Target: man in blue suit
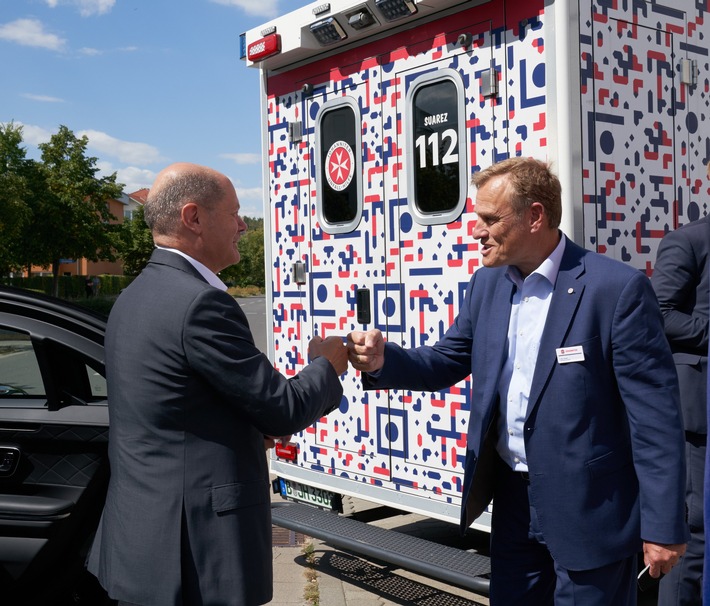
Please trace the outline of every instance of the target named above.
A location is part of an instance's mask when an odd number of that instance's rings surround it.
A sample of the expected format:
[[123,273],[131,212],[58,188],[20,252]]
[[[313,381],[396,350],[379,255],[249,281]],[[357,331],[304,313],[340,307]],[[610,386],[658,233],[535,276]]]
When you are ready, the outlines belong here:
[[491,605],[496,606],[534,605],[627,606],[636,603],[637,554],[642,550],[653,578],[669,571],[685,550],[684,447],[677,379],[656,299],[646,276],[629,267],[578,247],[558,230],[561,214],[560,182],[543,162],[515,157],[475,174],[477,223],[474,230],[484,266],[473,274],[456,321],[436,345],[407,350],[385,341],[378,329],[348,335],[349,358],[354,368],[363,371],[363,385],[369,389],[396,388],[436,391],[472,375],[472,391],[461,521],[464,530],[494,497],[491,542]]
[[671,347],[678,375],[685,431],[687,476],[686,495],[689,528],[691,535],[687,550],[677,567],[660,581],[658,606],[694,606],[701,603],[704,548],[703,493],[707,434],[706,401],[709,297],[708,254],[710,246],[710,215],[667,233],[660,244],[652,278],[652,284],[657,295],[664,320],[665,332]]

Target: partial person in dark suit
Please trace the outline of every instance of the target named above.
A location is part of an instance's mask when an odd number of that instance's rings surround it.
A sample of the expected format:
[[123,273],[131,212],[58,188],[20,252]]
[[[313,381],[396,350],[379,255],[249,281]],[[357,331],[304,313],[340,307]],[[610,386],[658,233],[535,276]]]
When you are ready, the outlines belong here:
[[455,322],[435,345],[408,349],[386,342],[378,330],[351,333],[347,338],[351,365],[362,372],[366,389],[397,388],[438,391],[472,375],[471,409],[462,499],[461,530],[465,530],[493,498],[491,546],[491,605],[496,606],[534,605],[627,606],[636,603],[637,554],[642,550],[653,577],[670,571],[684,551],[687,534],[683,497],[684,458],[683,433],[676,374],[657,302],[648,279],[641,272],[577,246],[558,230],[561,214],[561,187],[545,163],[528,158],[513,158],[475,174],[477,222],[472,235],[478,241],[484,267],[474,272]]
[[157,247],[145,269],[117,300],[108,320],[105,344],[110,423],[109,446],[111,477],[101,523],[88,565],[111,597],[124,603],[152,606],[258,605],[272,599],[272,554],[269,476],[265,454],[265,436],[287,436],[306,427],[338,406],[343,395],[339,375],[347,370],[347,351],[341,337],[314,338],[309,345],[310,364],[294,377],[285,379],[256,347],[244,313],[216,274],[239,260],[238,242],[247,227],[239,215],[239,202],[233,186],[225,176],[205,167],[181,163],[169,166],[158,175],[145,204],[145,217]]
[[708,252],[710,245],[710,217],[706,216],[665,235],[660,244],[652,277],[652,284],[658,298],[664,320],[665,333],[670,343],[678,375],[685,431],[685,448],[687,472],[686,501],[689,527],[691,535],[687,550],[677,566],[660,581],[658,606],[693,606],[701,604],[704,550],[703,493],[707,434],[706,404],[707,400],[708,324],[709,299]]

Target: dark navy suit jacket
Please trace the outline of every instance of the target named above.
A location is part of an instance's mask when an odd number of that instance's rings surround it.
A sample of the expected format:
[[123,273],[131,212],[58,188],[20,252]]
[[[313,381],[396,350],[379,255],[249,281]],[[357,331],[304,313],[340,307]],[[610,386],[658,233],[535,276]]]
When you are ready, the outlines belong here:
[[114,599],[153,606],[218,604],[240,606],[263,604],[272,598],[272,563],[270,489],[263,435],[284,436],[301,430],[341,403],[342,387],[333,366],[324,358],[317,358],[298,375],[287,380],[255,346],[246,317],[232,296],[208,284],[186,259],[172,252],[157,249],[141,275],[120,295],[109,318],[105,343],[110,423],[109,448],[111,479],[100,528],[92,552],[89,567]]
[[652,278],[652,283],[658,298],[664,319],[666,334],[670,342],[678,374],[685,430],[699,434],[707,434],[706,401],[709,299],[710,279],[708,272],[708,255],[710,247],[710,215],[665,235],[660,244]]
[[[548,549],[559,564],[571,570],[593,569],[638,553],[642,539],[670,545],[687,541],[684,498],[684,443],[676,372],[663,328],[659,308],[648,278],[629,266],[585,250],[568,240],[554,289],[531,388],[524,433],[531,488],[530,493]],[[387,342],[384,366],[376,376],[363,376],[366,388],[403,388],[434,391],[444,388],[472,374],[471,410],[462,504],[462,528],[472,521],[465,508],[470,497],[489,493],[485,474],[476,473],[487,466],[480,460],[485,436],[496,415],[500,374],[507,351],[507,333],[514,287],[501,268],[479,268],[473,275],[457,319],[440,341],[433,346],[406,350]],[[562,364],[557,362],[556,348],[582,345],[585,361]]]

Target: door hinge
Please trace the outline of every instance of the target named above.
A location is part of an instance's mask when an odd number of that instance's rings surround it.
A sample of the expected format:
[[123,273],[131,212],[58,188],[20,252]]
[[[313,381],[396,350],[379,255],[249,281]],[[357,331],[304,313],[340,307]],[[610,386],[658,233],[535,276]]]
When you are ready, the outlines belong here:
[[681,82],[689,86],[696,86],[699,72],[697,60],[685,59],[681,59],[680,65],[681,77]]
[[288,137],[290,143],[300,143],[302,140],[302,124],[299,120],[298,122],[288,122]]
[[492,61],[491,66],[489,70],[483,71],[481,75],[481,95],[485,98],[497,97],[498,93],[498,74]]

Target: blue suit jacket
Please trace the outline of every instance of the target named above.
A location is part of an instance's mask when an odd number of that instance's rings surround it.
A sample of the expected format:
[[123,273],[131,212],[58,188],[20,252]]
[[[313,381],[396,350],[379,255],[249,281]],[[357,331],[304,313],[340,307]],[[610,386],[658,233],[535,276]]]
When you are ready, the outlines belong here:
[[[571,570],[592,569],[634,554],[641,548],[641,539],[669,544],[687,541],[684,498],[684,444],[676,374],[655,296],[645,275],[620,263],[585,250],[568,240],[550,305],[531,388],[524,435],[531,482],[530,492],[548,548],[557,562]],[[467,456],[462,502],[462,528],[472,521],[465,508],[471,497],[490,493],[485,474],[476,472],[488,467],[481,460],[485,435],[497,415],[499,378],[505,357],[513,284],[505,277],[506,267],[476,270],[457,319],[436,345],[407,350],[386,343],[385,364],[378,376],[364,376],[366,388],[394,387],[434,391],[449,386],[472,373],[472,393]],[[583,362],[557,363],[556,348],[582,345],[585,358]]]

